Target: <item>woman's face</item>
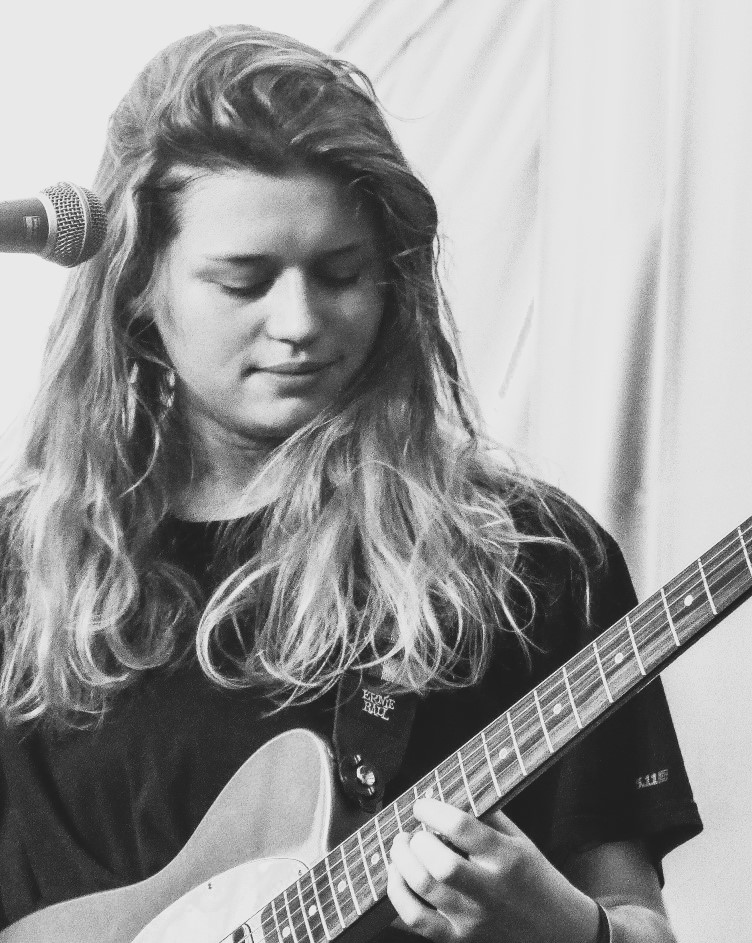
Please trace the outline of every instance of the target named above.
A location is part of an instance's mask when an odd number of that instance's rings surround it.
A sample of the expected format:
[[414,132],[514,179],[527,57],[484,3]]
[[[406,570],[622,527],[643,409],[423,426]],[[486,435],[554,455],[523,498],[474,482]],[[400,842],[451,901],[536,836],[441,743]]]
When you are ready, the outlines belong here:
[[249,169],[208,173],[189,184],[182,197],[178,233],[165,251],[159,274],[155,320],[176,374],[177,403],[192,435],[204,441],[230,438],[236,441],[286,437],[314,416],[357,376],[373,346],[383,310],[382,272],[375,228],[367,214],[344,188],[326,177],[305,173],[276,178]]

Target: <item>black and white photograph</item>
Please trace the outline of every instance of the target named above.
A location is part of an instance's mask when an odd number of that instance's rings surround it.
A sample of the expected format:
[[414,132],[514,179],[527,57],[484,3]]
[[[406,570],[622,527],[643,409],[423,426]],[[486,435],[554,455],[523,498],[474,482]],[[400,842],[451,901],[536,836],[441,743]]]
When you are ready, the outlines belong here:
[[752,7],[743,0],[287,0],[36,4],[13,1],[1,14],[0,337],[0,943],[752,943],[752,516],[752,109]]

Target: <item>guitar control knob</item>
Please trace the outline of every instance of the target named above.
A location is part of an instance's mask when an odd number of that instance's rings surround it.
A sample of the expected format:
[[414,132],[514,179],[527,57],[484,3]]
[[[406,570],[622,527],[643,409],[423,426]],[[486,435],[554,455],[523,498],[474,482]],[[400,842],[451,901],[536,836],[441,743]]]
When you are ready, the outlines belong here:
[[365,811],[374,812],[379,810],[384,791],[378,771],[373,767],[359,754],[353,754],[343,758],[339,764],[340,781],[348,798]]
[[370,788],[375,787],[377,780],[377,776],[374,770],[365,764],[361,763],[356,770],[356,776],[359,782],[363,785]]

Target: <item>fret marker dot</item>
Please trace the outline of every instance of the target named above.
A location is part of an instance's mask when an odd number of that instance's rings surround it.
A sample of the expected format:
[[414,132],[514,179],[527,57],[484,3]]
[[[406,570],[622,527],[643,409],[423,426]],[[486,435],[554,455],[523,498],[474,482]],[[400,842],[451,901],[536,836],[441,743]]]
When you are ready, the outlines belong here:
[[562,705],[558,703],[554,705],[553,709],[553,713],[554,715],[558,715],[561,713],[562,709]]
[[687,607],[691,606],[694,600],[694,598],[692,594],[688,594],[684,599],[684,603],[685,607]]
[[426,798],[432,798],[434,794],[434,791],[432,786],[430,786],[426,789],[424,794]]
[[502,748],[499,752],[498,756],[501,761],[505,760],[508,756],[510,752],[507,748]]
[[378,864],[380,857],[378,853],[374,853],[371,857],[371,863],[374,865]]
[[621,664],[621,663],[624,659],[624,654],[620,652],[615,655],[614,660],[615,664]]
[[289,926],[285,926],[282,930],[282,937],[285,938],[289,937],[291,932]]
[[337,890],[341,893],[345,891],[347,885],[345,880],[341,880],[337,886]]
[[317,909],[316,905],[311,905],[308,910],[308,914],[311,918],[317,914]]

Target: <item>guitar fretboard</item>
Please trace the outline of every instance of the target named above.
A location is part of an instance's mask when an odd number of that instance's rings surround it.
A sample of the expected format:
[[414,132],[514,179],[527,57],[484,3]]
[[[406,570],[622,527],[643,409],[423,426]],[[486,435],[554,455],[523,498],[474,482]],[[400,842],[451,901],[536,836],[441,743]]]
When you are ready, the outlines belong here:
[[706,628],[752,590],[752,517],[740,525],[677,576],[589,644],[401,796],[368,821],[221,943],[326,943],[335,939],[386,896],[390,844],[400,831],[411,832],[422,826],[411,813],[414,800],[421,796],[434,797],[478,816],[508,800],[615,706],[646,683],[684,649],[699,638]]

